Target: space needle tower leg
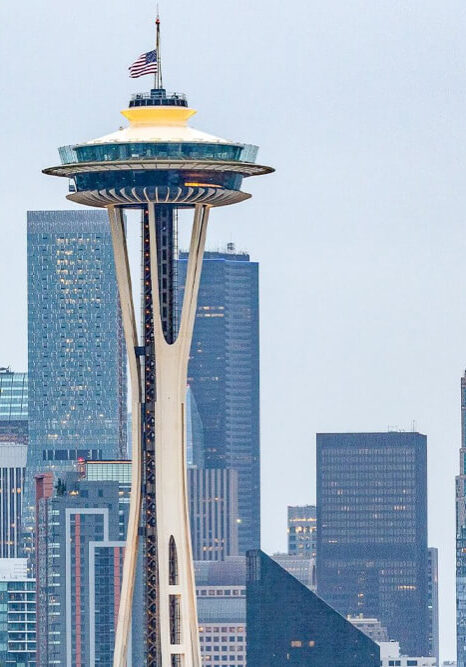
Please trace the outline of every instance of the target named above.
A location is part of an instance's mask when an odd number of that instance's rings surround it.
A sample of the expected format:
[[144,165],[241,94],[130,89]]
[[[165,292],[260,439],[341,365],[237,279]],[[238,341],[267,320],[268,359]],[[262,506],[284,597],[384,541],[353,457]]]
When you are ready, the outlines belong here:
[[160,308],[159,275],[157,263],[156,226],[155,204],[150,203],[149,209],[150,250],[156,372],[155,428],[156,464],[156,506],[157,522],[160,650],[162,667],[202,667],[199,644],[195,587],[188,508],[185,429],[185,407],[187,370],[195,317],[209,211],[209,205],[196,205],[190,246],[184,298],[178,335],[174,343],[167,343],[163,333]]
[[132,473],[130,503],[120,602],[113,663],[114,667],[125,667],[126,663],[131,621],[131,616],[138,551],[138,541],[141,506],[142,470],[141,459],[142,455],[141,416],[142,393],[140,367],[136,352],[138,337],[132,292],[130,271],[122,209],[117,207],[108,207],[113,246],[116,274],[120,300],[123,325],[129,363],[131,390],[132,424]]

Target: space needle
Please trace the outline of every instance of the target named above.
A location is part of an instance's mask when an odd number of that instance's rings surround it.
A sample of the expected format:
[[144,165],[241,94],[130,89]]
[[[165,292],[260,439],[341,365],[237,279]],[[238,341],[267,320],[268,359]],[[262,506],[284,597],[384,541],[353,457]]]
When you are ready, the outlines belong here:
[[[167,92],[163,85],[160,50],[160,20],[156,20],[156,49],[140,56],[130,69],[132,77],[155,73],[154,87],[149,92],[134,94],[128,107],[121,112],[129,123],[125,128],[94,140],[59,148],[61,165],[45,169],[44,173],[71,179],[68,199],[79,204],[107,209],[112,236],[116,272],[130,372],[132,411],[132,473],[130,507],[113,667],[126,666],[139,538],[144,540],[145,611],[146,615],[146,665],[161,667],[201,667],[187,493],[185,415],[187,372],[209,214],[213,207],[239,203],[251,196],[241,190],[243,178],[273,172],[272,168],[256,164],[257,147],[222,139],[190,127],[187,122],[196,113],[183,94]],[[143,314],[142,333],[138,335],[125,230],[125,209],[141,210],[143,283],[141,309]],[[194,209],[185,290],[178,323],[176,298],[177,222],[180,209]]]

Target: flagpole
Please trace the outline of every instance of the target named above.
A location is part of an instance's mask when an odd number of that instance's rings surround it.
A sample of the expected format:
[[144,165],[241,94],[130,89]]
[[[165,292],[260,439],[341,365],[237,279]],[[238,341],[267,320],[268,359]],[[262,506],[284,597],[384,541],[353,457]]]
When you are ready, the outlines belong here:
[[163,82],[161,62],[160,41],[160,19],[158,6],[157,6],[156,29],[156,47],[157,67],[157,71],[154,78],[154,84],[156,89],[160,89],[163,88]]

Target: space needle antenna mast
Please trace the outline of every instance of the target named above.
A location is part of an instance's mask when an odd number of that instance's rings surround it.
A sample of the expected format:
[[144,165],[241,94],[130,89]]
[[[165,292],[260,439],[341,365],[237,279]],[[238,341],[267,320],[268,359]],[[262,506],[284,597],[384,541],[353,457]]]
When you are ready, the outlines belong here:
[[160,25],[161,25],[159,9],[159,5],[157,3],[157,12],[155,24],[156,24],[156,56],[157,68],[156,72],[154,76],[154,89],[162,89],[163,87],[162,58],[161,60],[161,44]]
[[[215,207],[236,204],[251,197],[241,189],[246,177],[271,173],[273,169],[256,163],[257,147],[215,136],[191,127],[187,122],[195,113],[183,93],[168,93],[163,87],[160,45],[160,18],[156,16],[156,49],[142,54],[129,69],[132,79],[155,73],[155,89],[134,94],[122,114],[130,124],[101,138],[61,148],[61,164],[44,170],[46,174],[73,179],[73,188],[67,198],[77,204],[104,208],[108,211],[131,383],[132,440],[132,478],[125,552],[113,663],[113,667],[126,667],[130,643],[134,591],[140,536],[144,555],[145,635],[145,663],[151,667],[202,667],[197,618],[196,593],[190,533],[187,472],[185,413],[187,375],[209,214]],[[141,261],[143,269],[142,304],[143,323],[141,337],[138,330],[126,236],[125,209],[140,209],[142,238]],[[179,209],[194,212],[183,297],[177,305],[177,217]],[[71,660],[72,647],[70,643],[67,649]]]

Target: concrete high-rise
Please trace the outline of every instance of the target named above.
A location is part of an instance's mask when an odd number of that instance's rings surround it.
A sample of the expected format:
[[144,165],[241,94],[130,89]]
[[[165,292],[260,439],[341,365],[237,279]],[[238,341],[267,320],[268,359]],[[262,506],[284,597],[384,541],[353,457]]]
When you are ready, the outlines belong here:
[[21,556],[23,551],[22,534],[22,508],[24,489],[27,449],[25,444],[0,442],[0,558],[17,558]]
[[201,651],[204,665],[226,665],[230,667],[246,667],[246,579],[245,556],[214,562],[195,562],[196,580],[196,588],[198,607]]
[[[199,667],[201,663],[189,523],[186,465],[185,414],[187,371],[209,213],[212,207],[237,203],[250,197],[240,189],[244,177],[270,173],[272,169],[255,164],[257,148],[206,134],[188,126],[188,120],[196,111],[189,108],[184,94],[168,93],[162,84],[160,52],[159,48],[149,56],[157,61],[156,79],[150,92],[135,94],[123,114],[130,125],[94,141],[60,148],[61,165],[47,169],[44,173],[73,179],[72,191],[67,197],[75,203],[105,208],[108,212],[113,241],[115,262],[129,362],[132,394],[132,491],[114,661],[115,667],[123,667],[126,662],[140,532],[144,535],[146,586],[146,661],[151,665]],[[140,210],[142,223],[143,313],[142,341],[138,335],[127,249],[124,211],[127,207]],[[183,301],[178,322],[176,278],[177,210],[188,208],[195,209]],[[142,500],[144,504],[144,527],[140,527]],[[157,19],[157,47],[160,24]]]
[[207,560],[211,561],[224,560],[227,556],[238,556],[238,516],[237,512],[238,504],[237,498],[238,490],[237,471],[229,469],[216,469],[188,468],[188,484],[189,514],[191,530],[192,550],[194,560]]
[[[258,292],[259,270],[258,263],[251,261],[248,254],[236,251],[230,243],[225,252],[206,252],[204,256],[188,373],[188,381],[196,401],[203,428],[205,466],[211,468],[230,468],[238,471],[239,550],[243,553],[248,549],[260,548],[260,474],[259,397],[259,299]],[[184,295],[188,262],[186,253],[180,253],[178,268],[179,297]]]
[[27,373],[17,373],[6,367],[0,367],[0,442],[15,443],[26,445],[28,440],[28,378]]
[[[28,243],[28,341],[30,405],[29,416],[28,479],[33,480],[35,474],[44,471],[60,472],[71,468],[79,458],[105,459],[126,458],[126,362],[111,237],[106,214],[99,211],[68,211],[32,211],[28,213],[27,239]],[[34,505],[34,490],[31,484],[26,497],[30,506]]]
[[380,433],[329,433],[317,435],[317,575],[318,594],[343,615],[376,617],[386,627],[390,639],[400,642],[402,653],[409,655],[428,655],[427,520],[427,439],[423,434],[406,432]]

